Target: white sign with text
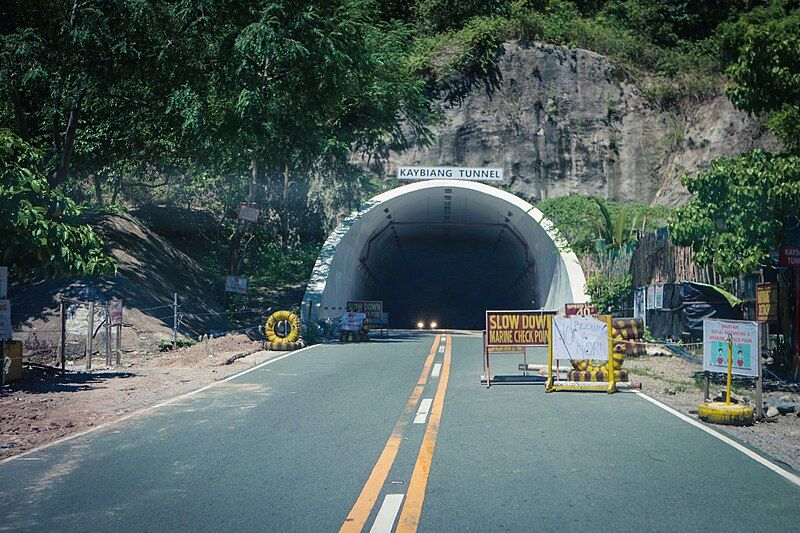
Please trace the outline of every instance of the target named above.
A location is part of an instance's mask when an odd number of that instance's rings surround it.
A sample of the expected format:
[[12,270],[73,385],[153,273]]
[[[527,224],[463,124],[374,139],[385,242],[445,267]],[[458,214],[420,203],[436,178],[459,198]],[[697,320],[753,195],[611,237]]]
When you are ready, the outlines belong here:
[[397,176],[397,180],[426,180],[445,179],[475,181],[491,181],[498,182],[503,180],[503,168],[476,168],[454,167],[398,167]]
[[758,377],[760,351],[758,322],[745,321],[704,319],[703,324],[703,338],[704,354],[703,367],[704,371],[727,374],[729,347],[728,339],[731,338],[733,342],[733,354],[732,373],[741,376]]
[[604,320],[589,316],[573,316],[567,317],[553,316],[552,321],[552,350],[554,359],[584,360],[588,359],[595,360],[608,360],[609,356],[608,325]]

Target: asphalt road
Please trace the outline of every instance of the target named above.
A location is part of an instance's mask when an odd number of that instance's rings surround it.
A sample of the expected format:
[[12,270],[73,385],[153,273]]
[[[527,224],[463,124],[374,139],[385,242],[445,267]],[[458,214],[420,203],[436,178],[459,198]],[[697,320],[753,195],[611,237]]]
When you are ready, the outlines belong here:
[[[738,450],[632,393],[545,393],[540,385],[481,387],[481,340],[479,336],[394,333],[394,337],[365,344],[316,346],[274,361],[212,388],[91,433],[0,465],[0,530],[97,531],[310,531],[361,530],[436,531],[621,530],[652,531],[730,530],[793,531],[800,525],[800,488]],[[495,355],[492,370],[516,372],[518,355]]]

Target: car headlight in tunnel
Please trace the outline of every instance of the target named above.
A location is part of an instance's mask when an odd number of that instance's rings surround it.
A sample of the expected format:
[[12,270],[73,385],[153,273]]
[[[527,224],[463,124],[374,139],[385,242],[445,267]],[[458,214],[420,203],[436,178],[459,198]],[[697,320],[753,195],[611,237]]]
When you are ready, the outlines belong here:
[[420,329],[424,328],[424,322],[418,322],[417,325],[418,328]]
[[439,325],[435,322],[431,322],[430,327],[432,329],[436,329],[438,326]]

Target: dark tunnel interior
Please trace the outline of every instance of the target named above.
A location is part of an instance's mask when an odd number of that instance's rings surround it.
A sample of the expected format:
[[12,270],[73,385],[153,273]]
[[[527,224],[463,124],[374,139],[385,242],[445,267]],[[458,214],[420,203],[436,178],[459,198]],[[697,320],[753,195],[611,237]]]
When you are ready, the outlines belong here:
[[365,300],[382,300],[393,328],[415,328],[420,321],[428,328],[433,321],[441,328],[464,329],[483,329],[485,309],[525,309],[537,307],[534,283],[534,263],[527,247],[513,232],[499,224],[480,223],[470,224],[390,224],[367,244],[362,252],[355,292]]

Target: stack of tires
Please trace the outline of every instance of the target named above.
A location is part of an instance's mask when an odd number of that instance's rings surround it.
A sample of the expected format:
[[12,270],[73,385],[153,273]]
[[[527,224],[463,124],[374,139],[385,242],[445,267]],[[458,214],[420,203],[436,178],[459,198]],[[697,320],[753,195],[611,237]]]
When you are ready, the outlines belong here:
[[277,311],[268,317],[265,327],[265,332],[267,340],[264,344],[265,349],[273,351],[288,351],[300,348],[304,345],[300,338],[301,330],[301,324],[298,316],[290,311]]

